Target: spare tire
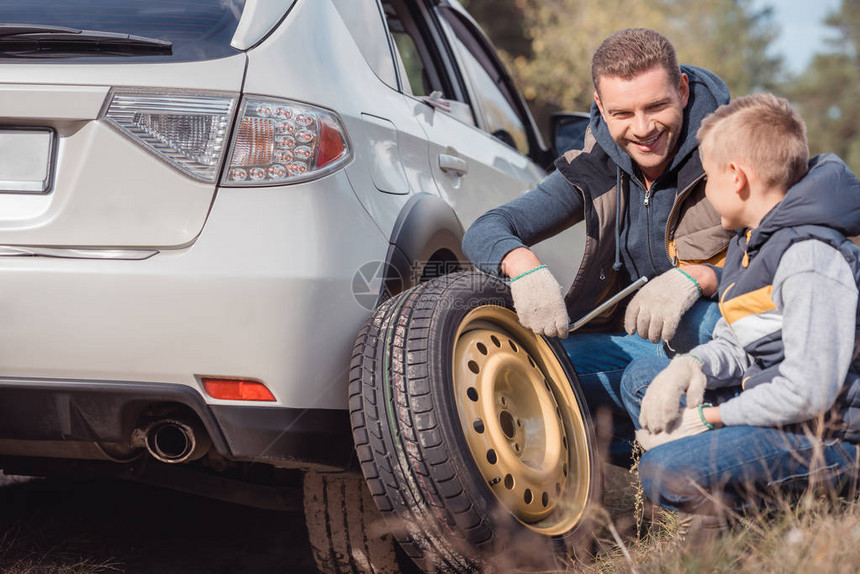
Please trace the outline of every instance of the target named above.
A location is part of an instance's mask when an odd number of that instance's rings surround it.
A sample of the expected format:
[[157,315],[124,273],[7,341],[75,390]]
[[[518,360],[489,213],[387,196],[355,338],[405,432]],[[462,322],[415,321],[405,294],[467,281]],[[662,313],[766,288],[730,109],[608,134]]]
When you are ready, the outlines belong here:
[[578,545],[591,541],[587,509],[600,499],[600,475],[592,424],[575,374],[560,344],[523,328],[516,319],[507,283],[478,271],[447,275],[415,287],[382,304],[362,327],[354,347],[349,386],[351,420],[359,461],[374,500],[404,550],[426,571],[478,571],[494,565],[503,570],[532,567],[553,568],[566,561]]

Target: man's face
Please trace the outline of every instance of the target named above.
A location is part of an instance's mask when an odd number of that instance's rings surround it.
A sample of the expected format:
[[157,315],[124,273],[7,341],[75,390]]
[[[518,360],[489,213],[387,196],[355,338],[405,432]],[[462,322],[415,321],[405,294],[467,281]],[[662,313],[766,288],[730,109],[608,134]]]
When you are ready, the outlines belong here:
[[667,70],[660,64],[628,80],[610,76],[601,77],[598,81],[599,93],[595,91],[594,98],[613,139],[636,163],[648,182],[652,182],[662,174],[674,155],[683,125],[683,111],[687,104],[689,95],[689,79],[682,73],[679,85],[673,83]]
[[705,194],[708,200],[721,217],[721,225],[726,229],[735,230],[747,226],[744,222],[744,203],[739,196],[740,184],[736,171],[731,165],[721,165],[714,159],[707,141],[700,146],[700,153],[703,169],[707,177],[705,189]]

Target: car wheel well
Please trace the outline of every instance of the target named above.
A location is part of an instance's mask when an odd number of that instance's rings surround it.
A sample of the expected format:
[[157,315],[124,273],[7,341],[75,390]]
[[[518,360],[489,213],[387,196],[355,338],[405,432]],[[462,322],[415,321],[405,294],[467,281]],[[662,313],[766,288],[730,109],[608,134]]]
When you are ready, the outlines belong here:
[[422,270],[418,283],[424,283],[441,276],[460,271],[466,270],[466,264],[459,260],[456,254],[450,250],[445,248],[441,248],[436,251],[429,257]]

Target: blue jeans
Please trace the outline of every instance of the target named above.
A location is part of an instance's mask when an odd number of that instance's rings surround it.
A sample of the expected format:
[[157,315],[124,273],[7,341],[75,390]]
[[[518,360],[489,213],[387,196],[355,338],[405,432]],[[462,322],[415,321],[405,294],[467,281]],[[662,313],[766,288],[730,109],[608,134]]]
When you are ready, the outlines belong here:
[[[644,453],[639,464],[639,475],[645,493],[652,502],[673,510],[713,514],[717,512],[719,503],[738,510],[757,504],[776,494],[798,494],[811,485],[827,487],[834,493],[849,484],[855,490],[859,464],[857,445],[836,439],[823,440],[805,432],[753,426],[732,426],[709,431],[664,444]],[[648,385],[669,362],[667,358],[645,357],[633,361],[624,372],[621,385],[622,398],[637,429],[641,402]],[[725,393],[736,394],[736,388],[705,396],[716,404],[726,399]]]
[[[592,415],[599,421],[606,415],[611,416],[611,432],[603,432],[598,424],[599,440],[608,443],[608,455],[611,463],[629,467],[634,430],[623,404],[620,392],[621,378],[626,367],[634,359],[642,356],[667,357],[667,350],[662,342],[653,343],[636,335],[629,335],[625,333],[597,333],[593,334],[575,334],[560,340],[579,378],[583,392]],[[669,346],[668,354],[688,351],[699,344],[709,341],[720,315],[717,302],[702,299],[698,301],[685,313]]]
[[[639,357],[630,363],[622,374],[620,386],[620,395],[625,409],[635,430],[641,428],[639,424],[639,418],[642,400],[648,387],[658,373],[668,366],[671,360],[666,357]],[[740,391],[740,387],[730,387],[706,391],[705,401],[717,405],[734,396]],[[681,396],[680,406],[686,406],[686,396]]]

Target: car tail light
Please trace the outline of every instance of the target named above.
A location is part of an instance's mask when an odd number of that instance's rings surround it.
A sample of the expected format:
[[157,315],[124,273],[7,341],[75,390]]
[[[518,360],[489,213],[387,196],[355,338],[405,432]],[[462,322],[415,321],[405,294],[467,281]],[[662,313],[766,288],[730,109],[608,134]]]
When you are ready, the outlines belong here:
[[335,113],[310,105],[291,101],[254,97],[243,99],[230,151],[228,165],[222,180],[222,185],[235,186],[267,186],[293,183],[321,177],[336,170],[347,162],[351,156],[351,148],[342,123]]
[[202,181],[215,183],[226,147],[227,135],[235,104],[235,98],[212,95],[198,95],[174,93],[152,94],[122,91],[115,91],[113,95],[105,118],[123,133],[150,152],[192,177]]
[[203,377],[201,379],[204,387],[207,393],[214,398],[224,400],[263,401],[277,401],[272,393],[263,383],[254,380],[234,379],[227,379]]

